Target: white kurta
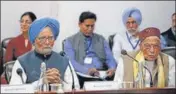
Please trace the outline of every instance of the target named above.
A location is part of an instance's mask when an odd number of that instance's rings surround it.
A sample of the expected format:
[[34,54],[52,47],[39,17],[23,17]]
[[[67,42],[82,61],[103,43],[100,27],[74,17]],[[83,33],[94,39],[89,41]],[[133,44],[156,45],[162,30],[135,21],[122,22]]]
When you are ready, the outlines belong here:
[[[169,75],[168,79],[169,77],[168,82],[168,87],[175,87],[175,72],[176,74],[175,69],[175,59],[173,57],[169,56],[168,60],[169,58],[169,72],[168,77]],[[123,81],[124,72],[124,68],[123,59],[120,57],[118,61],[118,66],[115,73],[114,81],[118,81],[120,83],[124,82]],[[146,76],[145,81],[146,79],[145,87],[150,87],[150,76],[149,72],[146,71]]]
[[[130,52],[131,51],[135,51],[139,50],[139,43],[138,42],[139,38],[137,38],[133,37],[130,33],[127,32],[128,36],[129,36],[129,40],[128,40],[126,33],[126,32],[120,32],[116,34],[113,40],[114,42],[113,48],[112,49],[113,55],[117,62],[118,60],[121,55],[121,51],[122,49]],[[137,47],[134,49],[133,48],[129,41],[130,39],[131,43],[134,44],[132,45]]]
[[[17,59],[13,67],[12,72],[12,76],[10,81],[10,85],[13,85],[22,84],[22,81],[20,77],[17,73],[16,70],[19,68],[23,69],[22,70],[22,76],[24,80],[25,83],[27,79],[26,73],[25,73],[23,68],[18,60]],[[63,82],[62,85],[63,83],[63,87],[64,91],[71,91],[72,89],[72,84],[73,80],[72,79],[72,75],[71,71],[69,66],[68,66],[65,72],[64,77],[64,81],[68,82],[66,83]],[[80,89],[79,82],[76,74],[73,68],[73,67],[69,61],[69,65],[70,64],[73,71],[72,72],[73,72],[75,87],[76,90]],[[39,85],[42,84],[42,79],[38,80],[32,83],[32,84],[34,87],[34,89],[36,89],[38,85],[39,84]],[[39,83],[38,82],[39,80]]]

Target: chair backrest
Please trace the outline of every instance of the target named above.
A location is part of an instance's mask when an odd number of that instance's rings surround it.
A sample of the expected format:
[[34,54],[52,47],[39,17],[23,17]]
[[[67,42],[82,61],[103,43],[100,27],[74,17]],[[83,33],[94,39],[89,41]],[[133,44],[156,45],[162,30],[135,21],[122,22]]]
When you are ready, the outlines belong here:
[[2,40],[2,48],[5,48],[6,49],[9,42],[13,37],[8,37],[10,38],[6,38]]
[[11,78],[12,73],[12,69],[14,65],[15,61],[8,61],[10,62],[6,62],[4,65],[5,73],[5,77],[8,83],[9,83],[9,82]]
[[62,49],[64,52],[64,43],[66,40],[65,38],[62,42]]
[[5,57],[6,49],[4,48],[2,48],[3,53],[3,57],[2,58],[4,64],[5,62]]
[[114,35],[111,35],[108,37],[110,49],[112,50],[112,49],[114,42],[113,43],[114,36],[117,34],[112,34]]
[[65,38],[62,42],[62,51],[60,53],[61,56],[65,56],[64,47],[64,43],[66,40]]
[[3,55],[2,58],[4,64],[5,62],[5,55],[7,46],[9,42],[12,38],[15,38],[13,37],[8,37],[10,38],[6,38],[2,40],[2,48],[1,48],[3,52],[2,55]]
[[176,47],[174,46],[172,47],[167,47],[161,50],[162,52],[167,54],[171,56],[175,59],[176,59]]

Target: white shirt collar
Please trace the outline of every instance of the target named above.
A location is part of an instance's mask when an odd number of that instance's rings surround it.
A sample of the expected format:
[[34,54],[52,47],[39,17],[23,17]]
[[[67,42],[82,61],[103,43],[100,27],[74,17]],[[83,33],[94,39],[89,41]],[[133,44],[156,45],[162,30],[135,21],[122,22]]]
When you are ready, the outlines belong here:
[[130,40],[134,40],[136,42],[140,39],[138,37],[134,37],[127,31],[126,31],[130,39]]

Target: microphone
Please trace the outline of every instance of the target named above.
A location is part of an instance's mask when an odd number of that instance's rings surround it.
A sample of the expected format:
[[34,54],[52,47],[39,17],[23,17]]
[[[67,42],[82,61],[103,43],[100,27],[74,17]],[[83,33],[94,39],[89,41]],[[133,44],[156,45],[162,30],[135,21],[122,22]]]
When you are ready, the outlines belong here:
[[[70,60],[68,64],[68,66],[69,66],[72,76],[72,80],[73,82],[72,82],[72,89],[75,90],[74,75],[73,75],[73,70],[72,69],[73,66],[70,64]],[[68,59],[69,59],[65,52],[64,52],[64,46],[62,45],[63,46],[63,52],[62,52],[62,56],[65,57]],[[66,40],[63,40],[63,45]],[[64,82],[68,83],[65,80]],[[72,67],[71,66],[72,66]]]
[[43,78],[43,84],[47,84],[47,80],[45,76],[47,75],[45,75],[46,73],[46,65],[43,61],[41,64],[41,69],[40,67],[41,71],[41,77],[39,78]]
[[[41,64],[41,69],[40,67],[41,72],[40,77],[39,79],[44,78],[42,80],[42,84],[40,90],[44,91],[45,92],[49,91],[49,86],[46,76],[46,65],[43,61]],[[39,84],[38,83],[38,85],[39,85]]]
[[21,79],[23,84],[24,84],[24,80],[22,76],[23,71],[22,70],[21,68],[18,68],[16,71],[18,75],[19,75]]
[[139,63],[136,59],[129,55],[126,50],[122,50],[121,53],[121,54],[126,55],[132,59]]
[[70,62],[68,65],[70,69],[72,76],[72,81],[73,79],[72,86],[73,91],[75,88],[74,78],[73,71],[71,67]]
[[[149,72],[150,76],[150,87],[153,87],[152,74],[148,68],[148,67],[142,64],[143,67]],[[138,61],[134,58],[128,54],[126,50],[122,50],[121,53],[121,54],[126,55],[137,62],[139,64],[140,64],[139,61]]]

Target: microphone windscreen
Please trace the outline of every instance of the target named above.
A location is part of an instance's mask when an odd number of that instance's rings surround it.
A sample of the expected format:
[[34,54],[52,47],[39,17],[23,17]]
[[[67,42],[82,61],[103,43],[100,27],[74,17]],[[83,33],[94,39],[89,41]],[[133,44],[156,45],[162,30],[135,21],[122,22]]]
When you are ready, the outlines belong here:
[[18,73],[16,74],[22,74],[22,69],[20,68],[18,68],[16,72]]
[[127,55],[127,51],[126,50],[122,50],[121,53],[121,54],[126,55]]
[[46,69],[46,65],[43,61],[41,64],[41,71],[45,71]]

